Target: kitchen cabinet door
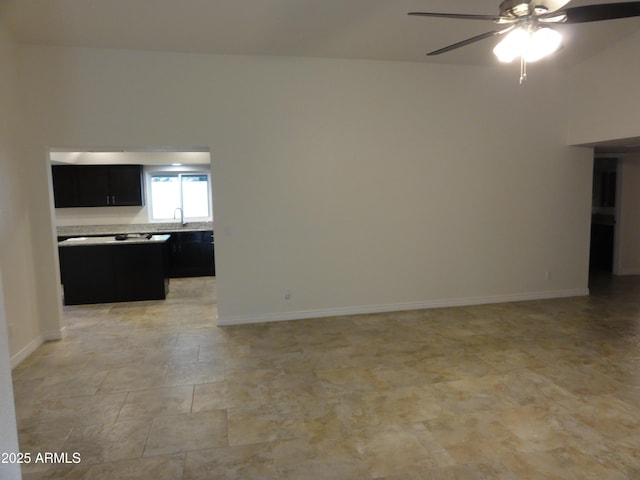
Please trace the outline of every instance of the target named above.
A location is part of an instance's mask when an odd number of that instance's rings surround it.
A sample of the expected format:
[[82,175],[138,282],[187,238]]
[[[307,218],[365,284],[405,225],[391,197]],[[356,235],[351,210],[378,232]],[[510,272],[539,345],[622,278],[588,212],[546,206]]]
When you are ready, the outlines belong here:
[[91,207],[108,206],[110,198],[108,168],[107,166],[77,166],[78,190],[78,206],[83,207]]
[[66,305],[113,302],[115,295],[114,255],[115,249],[109,246],[94,246],[92,247],[59,247],[60,266],[62,283],[64,288],[65,301]]
[[172,277],[184,277],[211,276],[215,275],[213,236],[213,231],[199,231],[195,232],[175,232],[171,233],[171,250],[170,254],[171,274]]
[[111,201],[110,205],[121,206],[140,206],[144,204],[143,200],[141,168],[139,165],[119,165],[109,167],[109,193],[111,196]]
[[116,298],[120,301],[133,301],[143,299],[164,299],[168,290],[167,273],[165,269],[165,261],[158,261],[165,258],[165,243],[153,244],[118,245],[114,261]]
[[54,202],[55,208],[75,207],[78,203],[77,194],[77,170],[75,166],[67,165],[54,165],[52,168],[52,176],[54,196]]

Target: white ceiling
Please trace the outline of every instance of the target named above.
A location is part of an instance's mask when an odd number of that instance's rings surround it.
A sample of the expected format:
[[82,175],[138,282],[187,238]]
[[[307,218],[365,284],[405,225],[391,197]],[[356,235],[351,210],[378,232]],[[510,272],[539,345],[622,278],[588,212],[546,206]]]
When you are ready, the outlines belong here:
[[[426,58],[424,53],[493,29],[491,22],[450,19],[408,17],[406,12],[419,11],[483,14],[498,14],[499,0],[0,0],[0,20],[20,43],[27,44],[225,54],[274,55],[387,60],[478,65],[497,64],[491,52],[496,39],[489,39],[440,56]],[[589,56],[640,29],[640,18],[559,27],[565,34],[564,49],[552,61],[570,64]],[[617,0],[573,0],[571,6],[595,3],[611,3]]]

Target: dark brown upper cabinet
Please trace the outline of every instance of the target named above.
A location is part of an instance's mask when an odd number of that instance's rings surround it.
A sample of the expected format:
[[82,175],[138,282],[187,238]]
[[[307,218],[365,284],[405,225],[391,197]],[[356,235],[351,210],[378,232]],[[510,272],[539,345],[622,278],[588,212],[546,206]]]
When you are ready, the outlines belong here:
[[55,208],[75,207],[135,206],[144,206],[142,166],[138,165],[53,165],[52,170]]

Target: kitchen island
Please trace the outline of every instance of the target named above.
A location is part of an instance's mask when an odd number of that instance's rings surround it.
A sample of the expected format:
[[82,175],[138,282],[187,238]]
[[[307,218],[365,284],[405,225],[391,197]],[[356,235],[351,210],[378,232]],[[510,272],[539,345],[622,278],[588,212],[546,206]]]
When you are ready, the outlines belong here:
[[171,278],[205,276],[216,276],[213,222],[189,222],[185,225],[178,222],[163,223],[92,225],[62,226],[57,227],[58,239],[59,241],[74,237],[98,237],[113,236],[120,234],[139,235],[140,233],[156,235],[163,234],[169,234],[171,238],[167,241],[169,253],[169,274]]
[[167,242],[171,235],[152,235],[129,235],[86,237],[73,237],[59,242],[60,271],[64,294],[65,305],[165,299],[169,289],[168,255]]

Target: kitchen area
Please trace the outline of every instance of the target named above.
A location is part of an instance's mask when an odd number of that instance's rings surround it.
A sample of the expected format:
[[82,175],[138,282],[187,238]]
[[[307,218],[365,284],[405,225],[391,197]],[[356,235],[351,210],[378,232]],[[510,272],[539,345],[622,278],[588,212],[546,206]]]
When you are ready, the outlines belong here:
[[192,151],[152,150],[80,151],[60,150],[51,152],[51,162],[63,305],[72,305],[166,299],[172,278],[215,276],[215,261],[213,220],[211,200],[211,176],[209,149],[196,149]]

